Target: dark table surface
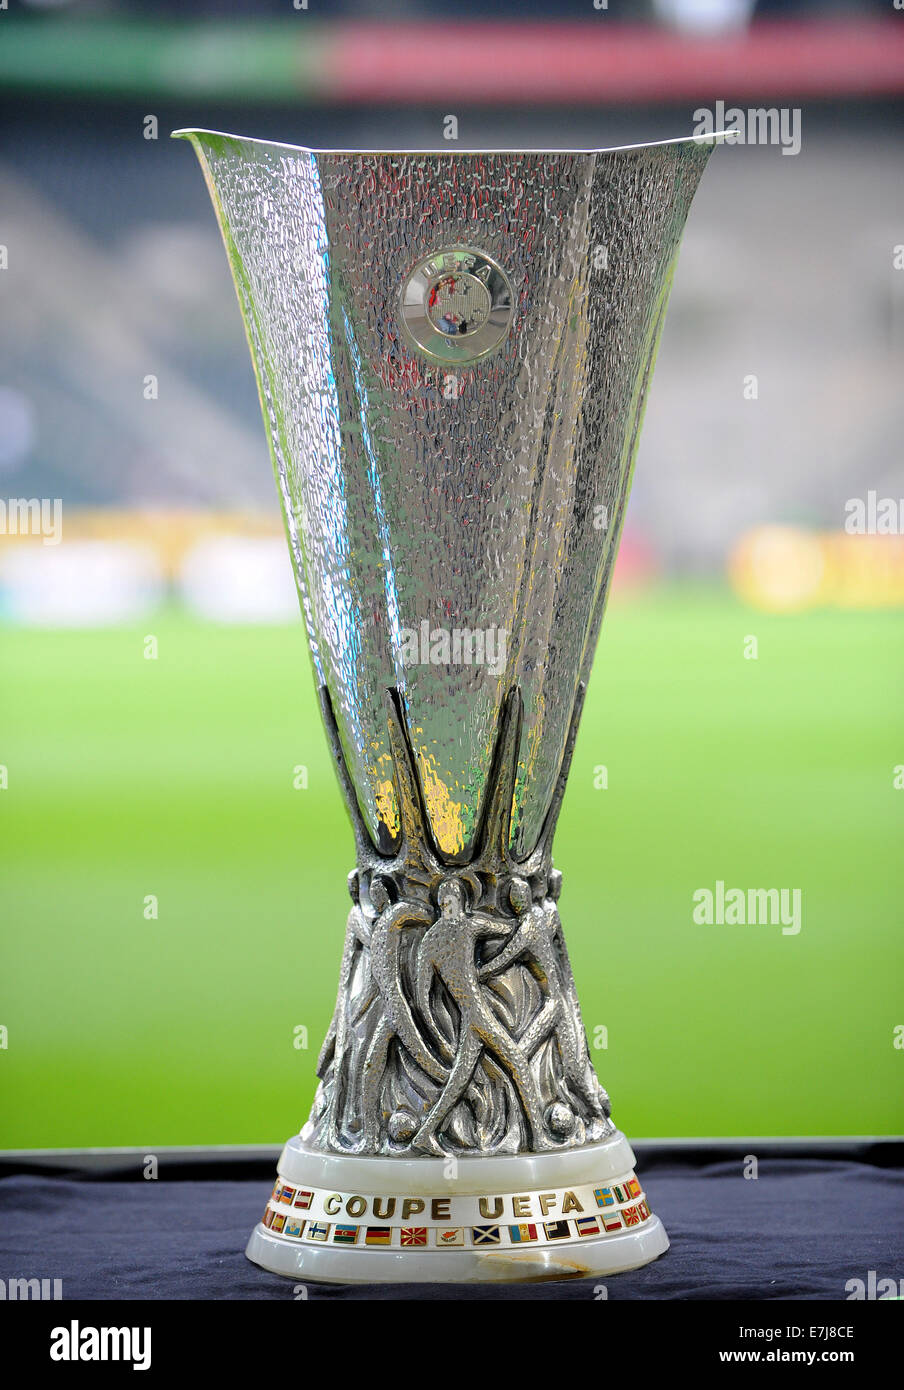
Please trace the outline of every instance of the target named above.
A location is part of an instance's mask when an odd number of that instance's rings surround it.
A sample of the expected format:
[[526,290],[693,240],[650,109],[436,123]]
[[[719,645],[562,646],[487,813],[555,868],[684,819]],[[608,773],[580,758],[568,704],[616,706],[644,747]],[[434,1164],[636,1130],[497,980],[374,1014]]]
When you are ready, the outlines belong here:
[[[885,1158],[807,1155],[759,1158],[757,1178],[745,1178],[743,1155],[714,1159],[712,1154],[662,1150],[645,1160],[638,1145],[639,1170],[653,1210],[661,1216],[673,1244],[665,1257],[642,1269],[605,1279],[609,1300],[849,1299],[848,1280],[904,1279],[904,1169]],[[249,1233],[261,1215],[272,1184],[272,1169],[237,1162],[208,1170],[164,1165],[158,1180],[143,1179],[140,1166],[111,1177],[16,1171],[5,1164],[0,1182],[0,1278],[61,1278],[63,1299],[204,1299],[287,1300],[296,1297],[294,1282],[266,1272],[246,1261],[243,1251]],[[585,1300],[599,1297],[599,1279],[519,1285],[467,1285],[307,1286],[308,1299],[500,1299]]]

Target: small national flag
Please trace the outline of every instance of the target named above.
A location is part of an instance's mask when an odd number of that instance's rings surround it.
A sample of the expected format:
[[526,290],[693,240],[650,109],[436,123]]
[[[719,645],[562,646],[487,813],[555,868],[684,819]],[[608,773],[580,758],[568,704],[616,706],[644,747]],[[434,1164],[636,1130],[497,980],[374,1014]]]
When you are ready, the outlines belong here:
[[621,1204],[629,1200],[629,1196],[624,1184],[613,1184],[612,1190],[615,1196],[616,1201]]
[[270,1228],[275,1232],[281,1232],[284,1227],[286,1218],[284,1214],[275,1214]]
[[517,1225],[510,1225],[509,1229],[512,1243],[523,1243],[535,1241],[537,1238],[537,1228],[535,1224],[519,1224]]
[[475,1245],[496,1245],[500,1243],[500,1228],[497,1226],[478,1226],[472,1228],[472,1243]]
[[607,1233],[623,1229],[621,1217],[618,1213],[614,1213],[602,1216],[604,1229]]
[[641,1219],[639,1209],[636,1205],[624,1209],[622,1215],[626,1228],[640,1223]]
[[625,1189],[629,1199],[636,1198],[641,1195],[641,1189],[639,1181],[636,1177],[632,1177],[625,1185]]
[[576,1219],[576,1224],[579,1236],[591,1236],[600,1234],[600,1230],[599,1219],[594,1216]]
[[313,1192],[305,1190],[298,1190],[294,1200],[294,1206],[301,1209],[310,1209],[313,1199]]
[[304,1220],[299,1219],[292,1217],[287,1217],[283,1233],[287,1236],[301,1237],[305,1224]]
[[280,1190],[278,1200],[284,1203],[291,1205],[295,1196],[296,1188],[284,1185]]
[[275,1213],[268,1205],[263,1218],[263,1223],[267,1228],[271,1227]]
[[309,1222],[307,1228],[307,1239],[313,1241],[319,1241],[324,1242],[328,1239],[329,1229],[329,1223]]
[[436,1232],[436,1245],[445,1247],[458,1246],[463,1246],[464,1242],[464,1228],[439,1228]]
[[392,1233],[392,1227],[367,1227],[365,1237],[365,1246],[387,1246],[391,1245]]
[[558,1221],[544,1224],[545,1233],[548,1240],[556,1240],[570,1237],[570,1223],[566,1220],[560,1220]]
[[643,1199],[638,1205],[638,1211],[640,1212],[641,1222],[646,1221],[651,1215],[649,1207],[645,1199]]
[[401,1244],[404,1246],[426,1246],[427,1242],[427,1228],[421,1227],[403,1227],[401,1230]]
[[594,1196],[599,1207],[606,1207],[614,1205],[615,1200],[613,1196],[612,1191],[609,1187],[601,1187],[594,1190]]
[[333,1242],[343,1244],[355,1244],[357,1239],[358,1231],[358,1227],[354,1225],[336,1225],[333,1235]]

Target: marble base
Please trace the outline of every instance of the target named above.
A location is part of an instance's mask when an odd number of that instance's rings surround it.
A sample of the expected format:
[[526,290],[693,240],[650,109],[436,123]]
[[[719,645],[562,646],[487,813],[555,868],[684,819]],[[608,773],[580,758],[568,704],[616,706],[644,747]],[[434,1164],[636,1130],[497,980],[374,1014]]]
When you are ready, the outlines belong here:
[[297,1279],[333,1282],[493,1282],[604,1276],[640,1267],[667,1251],[669,1242],[660,1220],[650,1212],[634,1171],[634,1156],[625,1137],[618,1131],[606,1141],[563,1152],[477,1158],[393,1158],[330,1154],[308,1148],[299,1135],[287,1143],[278,1166],[278,1179],[261,1222],[252,1233],[246,1251],[248,1258],[268,1270]]

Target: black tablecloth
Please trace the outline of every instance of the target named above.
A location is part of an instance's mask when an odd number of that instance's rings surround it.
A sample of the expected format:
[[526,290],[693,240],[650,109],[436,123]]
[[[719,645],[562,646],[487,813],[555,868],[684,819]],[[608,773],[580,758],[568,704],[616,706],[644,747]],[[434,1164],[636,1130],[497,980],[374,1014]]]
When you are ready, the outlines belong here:
[[[904,1277],[904,1169],[861,1161],[807,1157],[760,1159],[757,1179],[745,1179],[741,1159],[692,1162],[687,1155],[661,1155],[645,1164],[639,1153],[639,1171],[652,1208],[660,1215],[673,1242],[668,1254],[645,1268],[605,1279],[609,1300],[848,1299],[847,1281]],[[63,1299],[292,1299],[294,1283],[249,1264],[242,1253],[251,1228],[261,1216],[272,1182],[256,1168],[252,1177],[239,1165],[203,1179],[166,1173],[154,1181],[133,1173],[114,1180],[16,1172],[0,1180],[0,1278],[61,1278]],[[596,1297],[597,1280],[513,1285],[307,1286],[309,1299],[475,1299],[586,1300]]]

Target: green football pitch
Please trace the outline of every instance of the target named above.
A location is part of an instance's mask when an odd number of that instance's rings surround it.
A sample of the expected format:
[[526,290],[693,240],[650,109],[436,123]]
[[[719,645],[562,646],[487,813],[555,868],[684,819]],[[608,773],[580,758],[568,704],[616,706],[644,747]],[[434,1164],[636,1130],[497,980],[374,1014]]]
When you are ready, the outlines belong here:
[[[784,617],[754,614],[721,590],[661,588],[639,598],[615,598],[604,628],[555,847],[565,884],[560,905],[596,1065],[619,1123],[631,1136],[892,1134],[903,1130],[904,1050],[894,1044],[904,1011],[901,994],[904,789],[895,789],[895,767],[904,763],[902,615],[820,611]],[[322,734],[301,627],[213,628],[174,612],[135,629],[81,632],[2,629],[0,842],[2,1146],[25,1147],[280,1142],[301,1126],[313,1095],[315,1058],[331,1012],[343,937],[352,842]],[[694,921],[694,892],[725,887],[800,889],[801,930],[791,935],[777,925],[701,925]],[[143,656],[148,633],[158,638],[157,660]],[[295,789],[297,765],[307,767],[307,789]],[[744,659],[749,637],[757,638],[757,659]]]

